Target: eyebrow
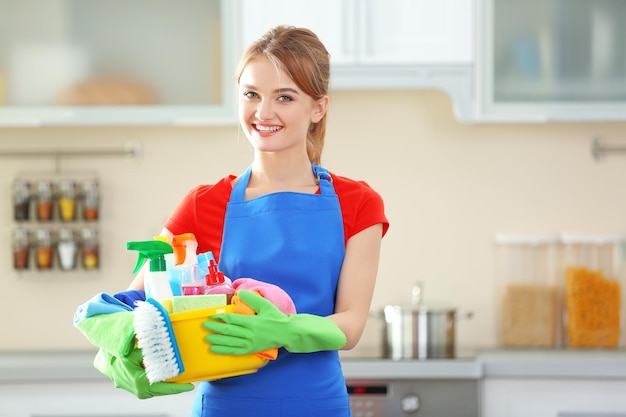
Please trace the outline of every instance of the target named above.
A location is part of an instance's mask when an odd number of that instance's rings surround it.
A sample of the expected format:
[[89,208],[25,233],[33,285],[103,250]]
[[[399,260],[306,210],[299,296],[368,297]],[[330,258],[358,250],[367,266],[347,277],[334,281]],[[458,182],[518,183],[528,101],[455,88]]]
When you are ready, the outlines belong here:
[[[299,95],[299,92],[295,89],[288,87],[284,87],[286,88],[281,88],[273,90],[273,93],[291,93]],[[254,86],[249,84],[245,84],[240,87],[247,89],[257,90],[258,89]]]

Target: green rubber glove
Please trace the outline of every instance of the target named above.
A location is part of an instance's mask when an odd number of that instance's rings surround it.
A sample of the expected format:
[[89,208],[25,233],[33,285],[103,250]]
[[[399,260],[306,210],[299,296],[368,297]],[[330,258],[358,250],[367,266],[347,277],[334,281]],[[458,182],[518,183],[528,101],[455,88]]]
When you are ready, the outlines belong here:
[[133,311],[104,314],[100,314],[81,320],[76,326],[91,343],[109,354],[119,357],[123,357],[129,355],[135,347],[135,340],[133,322]]
[[140,349],[133,349],[127,357],[119,358],[100,349],[94,360],[94,367],[111,379],[116,387],[123,389],[131,393],[140,399],[145,399],[158,396],[177,394],[193,390],[194,384],[186,384],[159,382],[151,385],[142,366],[143,357]]
[[260,352],[271,348],[284,347],[291,352],[304,353],[326,350],[335,350],[344,346],[346,342],[346,336],[330,318],[306,314],[284,314],[271,302],[256,293],[245,290],[240,290],[236,293],[242,301],[255,311],[257,315],[248,315],[229,313],[212,316],[210,320],[203,323],[204,327],[212,333],[204,337],[211,345],[210,350],[214,353],[218,354],[241,355]]

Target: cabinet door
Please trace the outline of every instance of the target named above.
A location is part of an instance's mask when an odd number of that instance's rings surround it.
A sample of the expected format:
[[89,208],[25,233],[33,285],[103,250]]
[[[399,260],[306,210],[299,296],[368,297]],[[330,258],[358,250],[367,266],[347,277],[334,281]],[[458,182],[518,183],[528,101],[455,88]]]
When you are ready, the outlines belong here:
[[532,380],[499,379],[488,379],[483,382],[483,410],[482,417],[592,417],[602,416],[607,417],[626,417],[626,380],[596,380],[554,379],[548,380],[542,379]]
[[470,63],[473,58],[473,0],[378,0],[364,0],[362,4],[360,28],[360,59],[363,63],[440,64]]
[[109,380],[102,382],[84,381],[80,383],[26,383],[0,384],[0,417],[118,417],[188,417],[191,413],[195,391],[172,395],[155,397],[145,400],[139,400],[131,394],[123,390],[115,388]]
[[108,0],[53,0],[42,2],[35,0],[0,0],[0,104],[0,125],[111,124],[168,124],[213,117],[234,118],[233,85],[229,83],[235,59],[231,58],[232,32],[231,3],[226,0]]
[[479,26],[481,30],[478,73],[481,117],[490,118],[507,118],[511,120],[555,120],[559,121],[624,120],[626,113],[626,25],[626,3],[622,1],[552,0],[521,2],[514,0],[483,0],[478,14]]
[[318,0],[314,1],[290,0],[241,0],[241,51],[272,27],[279,25],[287,25],[308,28],[315,32],[327,48],[334,64],[354,63],[355,59],[355,42],[354,33],[355,0]]

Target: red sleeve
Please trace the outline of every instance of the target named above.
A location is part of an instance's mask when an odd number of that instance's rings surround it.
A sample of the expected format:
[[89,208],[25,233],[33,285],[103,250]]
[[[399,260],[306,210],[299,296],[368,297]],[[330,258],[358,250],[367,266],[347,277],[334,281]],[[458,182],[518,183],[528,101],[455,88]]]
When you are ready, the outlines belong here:
[[232,190],[231,183],[235,176],[231,175],[212,185],[199,185],[190,190],[179,203],[163,226],[175,235],[190,232],[194,234],[198,242],[198,254],[211,250],[218,262],[221,248],[225,210]]
[[382,197],[365,182],[352,180],[345,177],[337,176],[331,173],[335,190],[339,198],[344,224],[344,234],[346,243],[350,237],[371,226],[378,224],[383,224],[382,235],[383,237],[389,228],[389,224],[384,211],[384,203]]

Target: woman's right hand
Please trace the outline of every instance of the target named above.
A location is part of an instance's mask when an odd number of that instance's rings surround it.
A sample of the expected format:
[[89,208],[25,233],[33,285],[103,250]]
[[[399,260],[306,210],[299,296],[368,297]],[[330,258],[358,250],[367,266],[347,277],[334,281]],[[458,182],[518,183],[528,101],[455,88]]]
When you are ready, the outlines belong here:
[[195,388],[193,384],[186,384],[159,382],[151,385],[148,380],[146,373],[142,365],[143,357],[140,349],[135,348],[129,355],[121,357],[115,356],[100,349],[94,360],[94,367],[111,379],[116,387],[123,389],[131,393],[140,399],[146,399],[156,396],[171,395],[191,391]]

